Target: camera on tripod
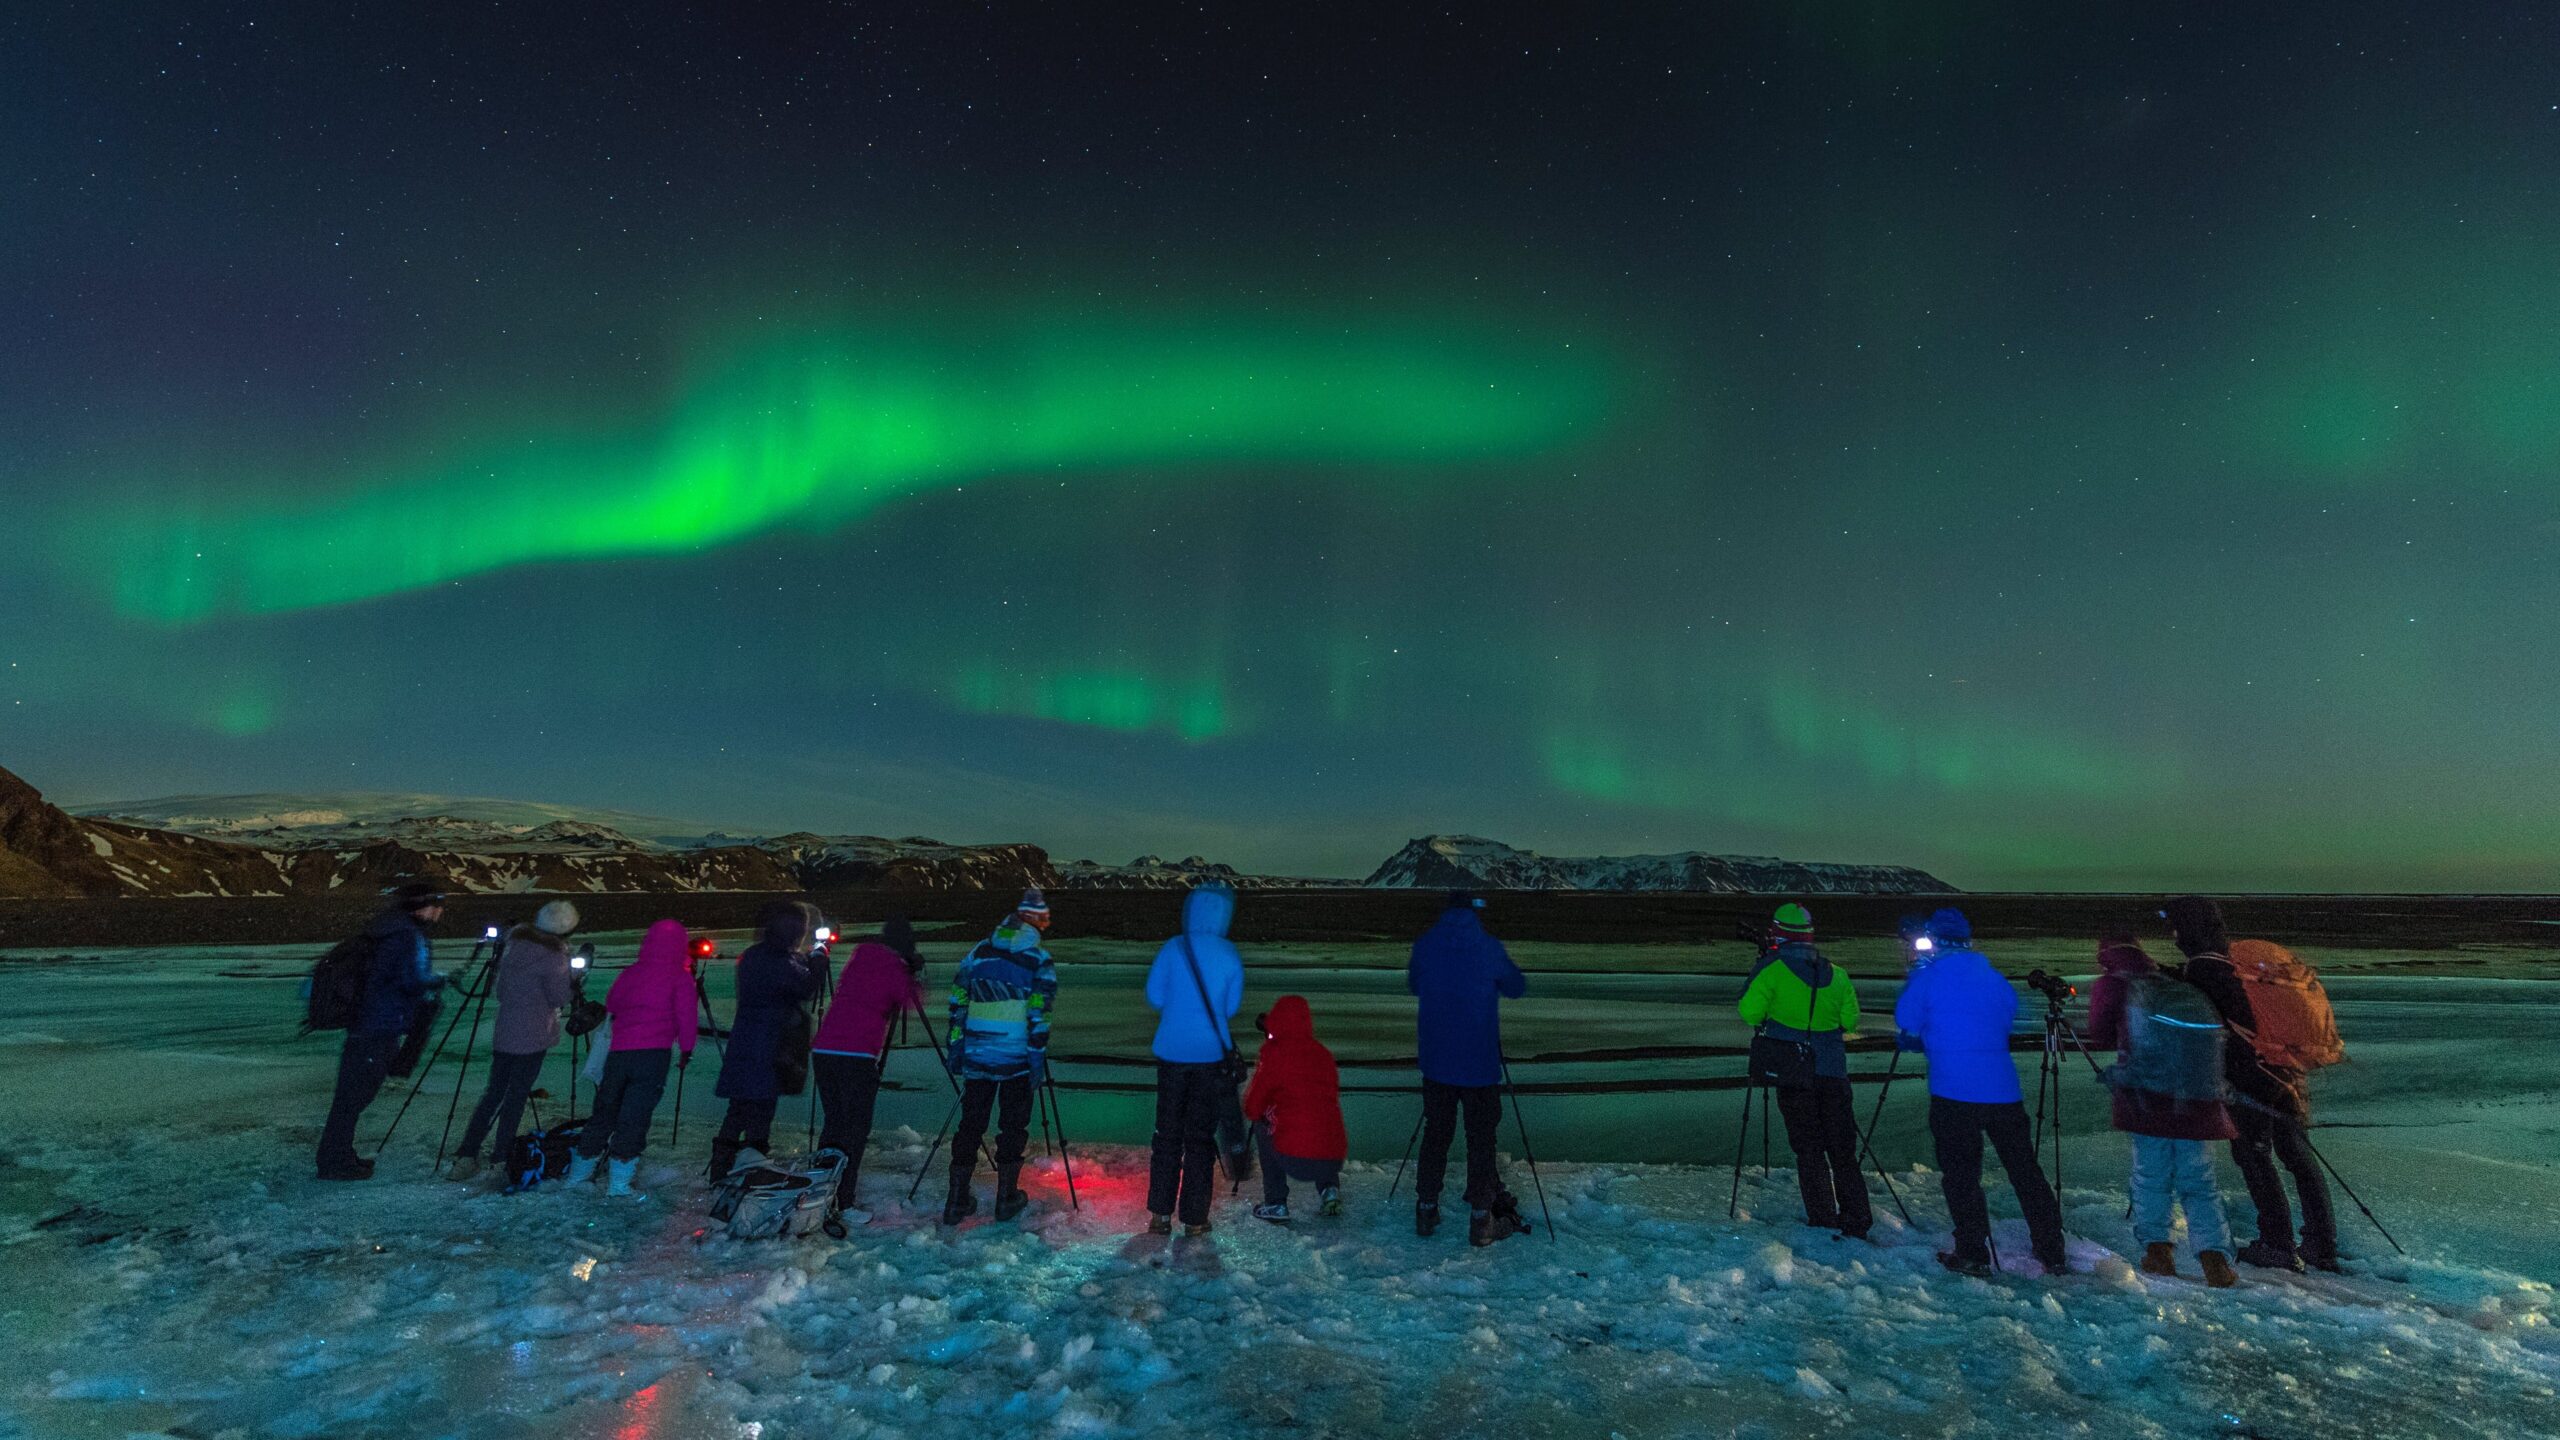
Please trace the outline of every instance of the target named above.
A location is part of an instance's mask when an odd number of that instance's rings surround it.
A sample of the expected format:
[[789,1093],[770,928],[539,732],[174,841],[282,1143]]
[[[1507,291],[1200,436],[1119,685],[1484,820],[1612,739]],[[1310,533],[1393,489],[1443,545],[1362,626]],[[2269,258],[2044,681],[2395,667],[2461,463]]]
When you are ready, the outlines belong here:
[[2030,971],[2025,980],[2030,987],[2046,997],[2051,1004],[2058,1006],[2063,1005],[2076,995],[2076,986],[2039,968]]
[[1775,948],[1776,942],[1764,926],[1746,918],[1735,921],[1735,938],[1754,947],[1758,951],[1765,951]]

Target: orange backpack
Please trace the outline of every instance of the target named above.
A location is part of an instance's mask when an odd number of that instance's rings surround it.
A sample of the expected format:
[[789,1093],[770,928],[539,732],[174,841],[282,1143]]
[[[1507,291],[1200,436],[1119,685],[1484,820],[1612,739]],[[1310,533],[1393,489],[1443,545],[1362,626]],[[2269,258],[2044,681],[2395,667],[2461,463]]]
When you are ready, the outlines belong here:
[[2244,940],[2233,943],[2229,959],[2244,986],[2255,1020],[2255,1033],[2249,1036],[2260,1057],[2270,1063],[2308,1072],[2346,1059],[2329,998],[2315,972],[2283,946],[2261,940]]

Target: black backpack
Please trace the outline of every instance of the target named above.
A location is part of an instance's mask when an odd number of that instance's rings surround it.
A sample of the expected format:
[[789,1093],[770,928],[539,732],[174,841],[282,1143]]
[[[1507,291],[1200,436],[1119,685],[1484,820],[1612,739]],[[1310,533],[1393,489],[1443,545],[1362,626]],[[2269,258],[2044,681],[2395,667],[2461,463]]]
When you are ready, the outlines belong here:
[[347,1029],[359,1019],[366,992],[374,947],[371,938],[360,934],[336,944],[314,964],[303,988],[307,1011],[300,1028],[300,1034]]

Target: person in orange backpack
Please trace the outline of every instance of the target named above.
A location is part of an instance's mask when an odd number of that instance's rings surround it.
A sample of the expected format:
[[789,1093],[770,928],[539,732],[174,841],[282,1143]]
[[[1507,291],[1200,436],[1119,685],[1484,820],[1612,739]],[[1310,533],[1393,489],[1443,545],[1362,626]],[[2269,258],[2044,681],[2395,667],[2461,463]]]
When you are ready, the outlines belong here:
[[[2239,1252],[2242,1261],[2262,1268],[2339,1270],[2337,1239],[2326,1179],[2308,1144],[2310,1071],[2345,1059],[2326,990],[2310,967],[2281,945],[2261,940],[2238,940],[2230,945],[2230,967],[2248,997],[2253,1023],[2248,1037],[2262,1065],[2282,1080],[2289,1111],[2235,1116],[2240,1135],[2232,1150],[2259,1216],[2259,1238]],[[2277,1168],[2278,1161],[2293,1178],[2303,1211],[2299,1245],[2295,1245],[2291,1206]]]
[[[2269,1061],[2257,1045],[2259,1022],[2250,986],[2235,965],[2224,919],[2216,902],[2204,896],[2182,896],[2170,901],[2161,913],[2186,961],[2178,975],[2206,993],[2226,1025],[2225,1066],[2233,1125],[2232,1158],[2240,1170],[2258,1216],[2259,1237],[2239,1249],[2239,1261],[2260,1268],[2300,1271],[2307,1265],[2333,1272],[2339,1268],[2336,1221],[2325,1177],[2306,1137],[2310,1115],[2306,1072],[2293,1064]],[[2302,1204],[2298,1244],[2291,1203],[2276,1166],[2290,1174]]]

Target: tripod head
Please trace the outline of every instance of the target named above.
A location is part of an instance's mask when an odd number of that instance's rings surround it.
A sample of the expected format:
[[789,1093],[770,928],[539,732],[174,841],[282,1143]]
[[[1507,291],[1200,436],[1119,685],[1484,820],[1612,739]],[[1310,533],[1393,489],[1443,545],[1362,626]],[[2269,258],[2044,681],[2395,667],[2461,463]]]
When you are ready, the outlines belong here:
[[2039,968],[2030,971],[2026,978],[2027,985],[2046,998],[2048,1006],[2047,1023],[2052,1024],[2060,1020],[2068,1003],[2077,993],[2076,986]]

